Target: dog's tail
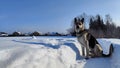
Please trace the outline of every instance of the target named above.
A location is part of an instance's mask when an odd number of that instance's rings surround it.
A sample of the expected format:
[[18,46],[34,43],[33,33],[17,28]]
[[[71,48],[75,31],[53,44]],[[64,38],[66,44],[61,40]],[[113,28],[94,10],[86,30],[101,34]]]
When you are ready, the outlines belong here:
[[105,55],[107,54],[102,54],[103,57],[110,57],[114,51],[113,44],[111,44],[109,50],[109,54]]

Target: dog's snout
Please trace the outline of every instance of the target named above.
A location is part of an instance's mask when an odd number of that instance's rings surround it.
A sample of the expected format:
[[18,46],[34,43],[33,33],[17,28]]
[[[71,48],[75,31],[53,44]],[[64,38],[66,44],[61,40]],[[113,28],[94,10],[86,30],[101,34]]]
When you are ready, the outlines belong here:
[[76,26],[77,30],[79,27],[80,26]]

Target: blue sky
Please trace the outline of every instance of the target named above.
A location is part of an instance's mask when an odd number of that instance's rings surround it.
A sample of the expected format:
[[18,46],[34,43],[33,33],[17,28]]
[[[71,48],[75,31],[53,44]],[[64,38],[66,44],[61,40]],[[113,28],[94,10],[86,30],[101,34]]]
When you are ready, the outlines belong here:
[[99,14],[103,16],[107,15],[105,14],[110,14],[113,20],[116,24],[116,25],[120,25],[120,10],[119,5],[120,7],[120,1],[118,0],[0,0],[0,33],[1,31],[8,32],[20,31],[23,32],[30,32],[37,31],[45,33],[43,32],[59,32],[63,33],[66,32],[67,29],[71,27],[71,23],[73,18],[83,13],[86,13],[88,15],[94,15]]

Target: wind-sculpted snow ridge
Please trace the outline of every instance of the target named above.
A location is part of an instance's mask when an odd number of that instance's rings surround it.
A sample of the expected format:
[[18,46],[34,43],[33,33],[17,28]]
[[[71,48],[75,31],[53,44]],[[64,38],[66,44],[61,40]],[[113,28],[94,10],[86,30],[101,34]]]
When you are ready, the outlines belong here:
[[76,38],[76,37],[42,37],[35,37],[35,35],[33,39],[33,37],[1,37],[0,40],[0,68],[119,68],[120,66],[120,59],[119,61],[120,53],[119,55],[120,49],[120,40],[118,39],[98,39],[99,43],[105,48],[107,48],[106,44],[107,45],[111,43],[114,45],[114,52],[112,56],[111,57],[103,58],[104,57],[98,58],[91,58],[87,60],[86,60],[81,56],[79,51],[81,51],[80,46]]

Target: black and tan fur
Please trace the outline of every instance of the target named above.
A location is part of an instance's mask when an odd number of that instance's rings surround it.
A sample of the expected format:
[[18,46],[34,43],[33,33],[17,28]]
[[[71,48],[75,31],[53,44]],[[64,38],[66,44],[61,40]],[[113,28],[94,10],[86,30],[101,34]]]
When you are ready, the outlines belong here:
[[95,57],[99,57],[103,56],[106,57],[111,56],[111,55],[113,51],[113,46],[111,43],[109,53],[108,55],[103,54],[103,50],[101,46],[97,41],[95,38],[96,37],[94,37],[88,32],[89,31],[85,29],[84,26],[84,18],[80,19],[80,18],[77,19],[76,17],[74,20],[74,27],[79,44],[80,43],[82,51],[82,56],[84,56],[86,58]]

